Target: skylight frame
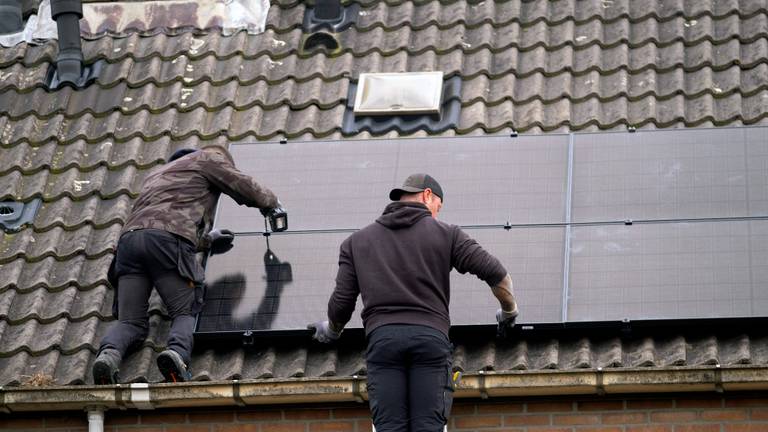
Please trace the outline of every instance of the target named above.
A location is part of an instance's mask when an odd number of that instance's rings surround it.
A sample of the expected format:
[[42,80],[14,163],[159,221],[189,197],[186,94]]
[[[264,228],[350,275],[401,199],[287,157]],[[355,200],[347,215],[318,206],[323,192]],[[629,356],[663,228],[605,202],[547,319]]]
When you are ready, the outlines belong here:
[[[429,114],[439,114],[442,106],[444,75],[443,71],[431,71],[427,72],[372,73],[360,73],[353,111],[356,116],[412,115]],[[402,91],[409,91],[407,84],[414,86],[413,79],[419,79],[422,84],[427,84],[432,88],[428,88],[428,94],[422,99],[427,102],[419,106],[406,106],[399,104],[391,104],[388,108],[381,105],[374,105],[366,106],[366,99],[373,98],[372,91],[391,92],[393,86],[401,85]],[[374,84],[376,80],[385,82],[376,85],[382,87],[374,89]]]

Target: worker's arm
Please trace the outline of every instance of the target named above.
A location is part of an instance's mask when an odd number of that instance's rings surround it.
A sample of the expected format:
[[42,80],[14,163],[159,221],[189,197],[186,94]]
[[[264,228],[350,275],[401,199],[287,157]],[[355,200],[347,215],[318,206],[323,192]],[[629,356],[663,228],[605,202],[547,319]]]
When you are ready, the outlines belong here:
[[500,282],[491,288],[494,295],[499,301],[502,311],[509,313],[517,313],[517,307],[513,292],[513,286],[512,279],[508,273]]
[[205,150],[206,156],[202,173],[208,180],[220,190],[234,199],[238,204],[248,206],[268,209],[276,207],[278,202],[277,198],[273,192],[267,188],[260,185],[249,176],[239,171],[229,159],[219,152],[212,150]]
[[339,266],[336,279],[336,286],[329,300],[328,307],[328,314],[329,324],[332,330],[340,332],[350,319],[355,307],[358,296],[360,292],[352,255],[349,238],[342,243],[340,248],[339,261]]

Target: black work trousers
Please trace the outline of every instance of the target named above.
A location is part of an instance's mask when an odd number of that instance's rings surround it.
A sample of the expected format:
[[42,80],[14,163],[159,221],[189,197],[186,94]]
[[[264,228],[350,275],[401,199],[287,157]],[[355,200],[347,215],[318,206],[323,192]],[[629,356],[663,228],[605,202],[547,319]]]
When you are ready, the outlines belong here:
[[449,416],[453,398],[452,375],[452,346],[446,335],[433,328],[417,325],[385,325],[374,330],[368,337],[368,345],[366,354],[367,366],[367,386],[374,426],[377,432],[442,432]]
[[195,259],[187,255],[194,252],[193,246],[187,241],[162,230],[147,229],[127,232],[121,236],[117,247],[116,266],[118,281],[118,323],[112,326],[101,342],[100,351],[108,348],[118,350],[123,357],[129,349],[141,343],[147,337],[149,329],[148,302],[153,285],[162,299],[172,320],[167,346],[180,354],[188,365],[193,345],[195,288],[191,281],[179,274],[179,260]]

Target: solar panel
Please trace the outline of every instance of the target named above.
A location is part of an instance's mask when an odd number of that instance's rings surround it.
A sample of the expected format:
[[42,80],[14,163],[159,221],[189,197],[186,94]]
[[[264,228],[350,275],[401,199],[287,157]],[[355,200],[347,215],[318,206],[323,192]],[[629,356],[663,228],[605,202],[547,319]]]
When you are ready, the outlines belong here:
[[[521,138],[513,141],[508,137],[489,137],[481,139],[448,138],[437,141],[429,139],[349,141],[335,142],[302,142],[287,144],[232,145],[231,151],[239,169],[274,191],[289,211],[291,230],[361,228],[374,220],[389,201],[388,192],[412,173],[428,172],[439,181],[446,195],[441,219],[461,225],[549,222],[563,222],[566,183],[567,137],[558,135],[547,139]],[[259,231],[264,229],[263,219],[257,211],[239,206],[228,197],[222,197],[217,225],[238,232]]]
[[[289,232],[270,235],[268,249],[263,219],[257,210],[241,207],[225,196],[221,198],[215,226],[238,232],[235,248],[225,255],[210,257],[205,274],[209,285],[204,310],[197,325],[200,332],[304,329],[307,323],[325,318],[327,302],[334,286],[340,243],[351,233],[375,220],[389,201],[387,192],[411,173],[426,172],[438,179],[446,194],[440,219],[460,226],[503,262],[512,276],[523,323],[544,323],[768,316],[768,180],[768,128],[728,128],[558,135],[430,138],[317,142],[236,144],[230,147],[239,168],[276,192],[289,212]],[[486,284],[470,275],[452,273],[452,325],[492,324],[498,304]],[[360,301],[349,327],[360,327]]]
[[[327,302],[335,286],[339,246],[350,233],[307,233],[272,235],[269,239],[269,250],[265,237],[259,235],[237,236],[233,249],[225,255],[211,257],[208,263],[206,303],[201,315],[199,331],[291,330],[305,328],[308,323],[326,319]],[[528,287],[530,295],[520,294],[519,301],[528,322],[549,322],[559,319],[561,312],[560,291],[562,283],[561,267],[563,234],[563,228],[548,228],[508,230],[496,229],[470,229],[466,232],[499,258],[512,274],[518,284]],[[498,303],[487,284],[471,275],[453,272],[451,276],[452,293],[451,314],[454,325],[482,324],[493,321]],[[359,315],[363,303],[358,299],[358,308],[347,328],[363,327]]]
[[609,133],[574,135],[573,198],[573,222],[585,222],[620,220],[742,217],[768,214],[768,157],[765,144],[768,140],[764,128],[690,130],[683,132]]
[[768,249],[765,245],[768,240],[768,220],[756,221],[741,221],[647,224],[575,227],[572,231],[568,315],[569,321],[596,321],[652,319],[672,319],[768,316]]

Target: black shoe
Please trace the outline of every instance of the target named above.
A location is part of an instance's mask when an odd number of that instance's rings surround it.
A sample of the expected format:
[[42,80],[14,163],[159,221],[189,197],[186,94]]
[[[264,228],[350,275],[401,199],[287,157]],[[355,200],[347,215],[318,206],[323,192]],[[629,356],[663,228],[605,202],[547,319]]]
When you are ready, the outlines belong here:
[[119,366],[121,359],[121,357],[118,351],[114,349],[105,349],[99,353],[92,367],[92,373],[95,385],[105,385],[116,384],[118,381]]
[[167,382],[183,382],[190,381],[192,377],[190,372],[188,371],[187,366],[179,354],[173,350],[167,349],[158,355],[157,360],[157,366]]

